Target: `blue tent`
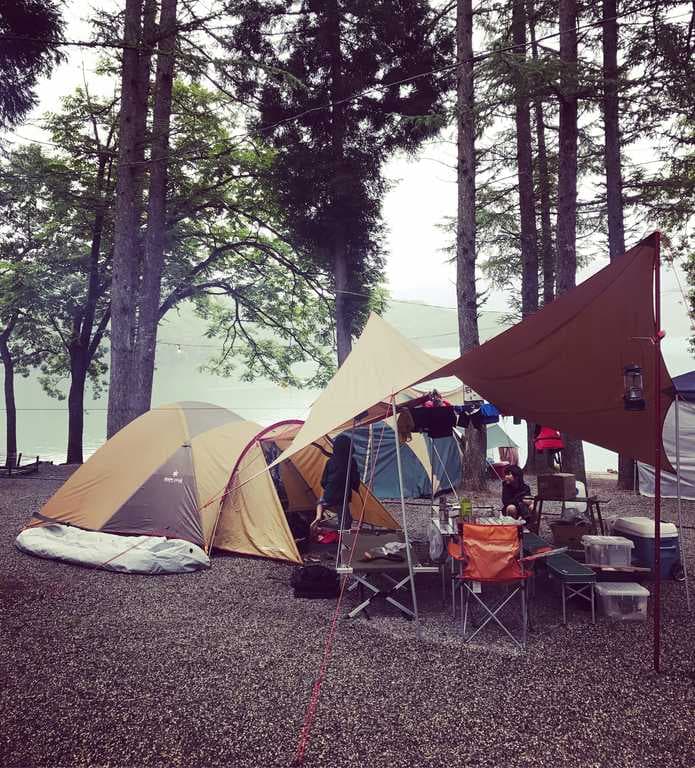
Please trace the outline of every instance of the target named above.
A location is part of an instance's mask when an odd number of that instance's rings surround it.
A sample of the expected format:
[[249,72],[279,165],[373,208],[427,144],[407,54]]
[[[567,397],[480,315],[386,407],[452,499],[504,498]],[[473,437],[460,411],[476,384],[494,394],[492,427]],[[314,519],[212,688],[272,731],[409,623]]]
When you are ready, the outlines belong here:
[[[434,493],[455,487],[461,479],[462,466],[460,445],[456,437],[451,437],[432,439],[423,434],[413,432],[411,441],[400,446],[403,475],[404,495],[408,498],[430,497],[432,493],[432,478],[434,478]],[[393,430],[384,421],[353,430],[354,440],[353,449],[363,482],[381,499],[396,498],[400,496],[396,458],[396,451]],[[495,423],[488,426],[488,449],[503,447],[516,447],[516,443]]]

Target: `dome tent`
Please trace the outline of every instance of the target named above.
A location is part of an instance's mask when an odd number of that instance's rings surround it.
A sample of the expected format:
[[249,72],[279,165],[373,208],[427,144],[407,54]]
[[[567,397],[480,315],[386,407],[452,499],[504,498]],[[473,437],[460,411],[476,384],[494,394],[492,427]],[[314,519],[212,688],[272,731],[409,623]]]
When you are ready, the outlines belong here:
[[[302,562],[267,465],[259,436],[289,444],[301,421],[266,429],[218,406],[197,402],[180,402],[152,409],[121,429],[71,475],[17,537],[17,547],[32,554],[122,571],[152,573],[189,571],[208,566],[213,546],[227,551]],[[328,442],[322,449],[316,444],[281,469],[293,491],[289,506],[316,504],[315,490],[331,448]],[[394,523],[386,511],[371,497],[367,515],[378,524]]]

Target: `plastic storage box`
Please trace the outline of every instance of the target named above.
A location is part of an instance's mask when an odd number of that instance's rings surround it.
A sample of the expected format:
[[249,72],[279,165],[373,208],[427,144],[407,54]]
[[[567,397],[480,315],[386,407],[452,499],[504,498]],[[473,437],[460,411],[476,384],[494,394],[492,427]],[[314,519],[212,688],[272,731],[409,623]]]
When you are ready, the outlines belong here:
[[[654,551],[655,521],[646,517],[619,517],[614,521],[612,529],[614,533],[631,540],[634,544],[633,560],[635,565],[654,569]],[[680,562],[678,535],[677,527],[671,523],[661,523],[660,571],[662,578],[667,578],[673,574],[675,568]]]
[[647,605],[650,592],[642,585],[630,582],[606,582],[596,584],[595,589],[598,599],[600,612],[611,619],[625,621],[644,621],[647,617]]
[[631,554],[635,544],[630,539],[619,536],[583,535],[581,540],[585,550],[585,563],[592,564],[614,566],[629,566],[631,562]]

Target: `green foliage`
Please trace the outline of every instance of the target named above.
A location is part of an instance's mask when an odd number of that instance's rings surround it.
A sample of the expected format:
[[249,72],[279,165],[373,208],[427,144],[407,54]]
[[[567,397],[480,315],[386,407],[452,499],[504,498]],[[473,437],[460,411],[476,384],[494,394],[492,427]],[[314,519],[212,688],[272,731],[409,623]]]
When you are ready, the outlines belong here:
[[56,44],[62,35],[63,23],[56,0],[7,0],[0,5],[0,129],[16,125],[36,103],[35,83],[40,76],[50,74],[54,66],[64,58]]
[[347,309],[353,334],[357,332],[366,318],[369,296],[382,279],[381,200],[386,189],[380,168],[395,150],[414,152],[424,139],[438,133],[443,121],[443,97],[448,77],[437,69],[450,61],[451,41],[432,22],[427,4],[421,0],[337,0],[333,3],[310,3],[297,10],[292,2],[263,3],[252,0],[233,6],[241,21],[228,40],[229,49],[237,55],[243,83],[237,85],[240,95],[258,104],[259,116],[255,124],[259,136],[269,137],[276,151],[271,180],[294,244],[325,269],[332,269],[332,244],[338,242],[344,246],[349,276]]

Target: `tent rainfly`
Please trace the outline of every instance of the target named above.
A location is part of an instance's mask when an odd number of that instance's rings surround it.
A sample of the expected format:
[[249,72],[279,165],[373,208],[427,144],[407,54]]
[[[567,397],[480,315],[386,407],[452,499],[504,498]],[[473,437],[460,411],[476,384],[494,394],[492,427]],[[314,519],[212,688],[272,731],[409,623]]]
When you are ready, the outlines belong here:
[[[32,554],[120,571],[147,573],[182,572],[208,567],[211,548],[301,563],[273,477],[266,471],[266,456],[277,455],[293,438],[302,422],[283,423],[267,429],[243,419],[224,408],[201,402],[180,402],[156,408],[139,417],[117,433],[76,470],[16,538],[17,547]],[[315,506],[321,474],[331,450],[328,439],[312,445],[280,469],[288,510]],[[366,488],[361,486],[355,508],[364,501],[366,522],[393,528],[399,526]]]

